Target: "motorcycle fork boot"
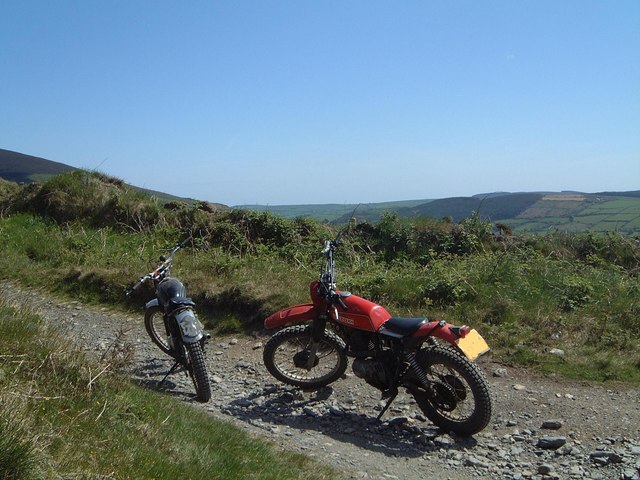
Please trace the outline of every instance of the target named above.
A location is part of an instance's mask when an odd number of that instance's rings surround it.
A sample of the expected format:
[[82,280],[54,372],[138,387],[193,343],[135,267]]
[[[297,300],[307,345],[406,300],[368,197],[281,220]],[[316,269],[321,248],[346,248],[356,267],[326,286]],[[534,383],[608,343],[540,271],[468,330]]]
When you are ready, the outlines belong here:
[[312,339],[314,343],[318,343],[322,339],[327,322],[327,315],[319,315],[312,323],[312,329],[311,333]]
[[307,364],[303,367],[310,371],[315,365],[317,353],[319,347],[319,343],[324,333],[325,327],[326,329],[327,318],[325,315],[321,315],[314,320],[312,324],[311,341],[307,348],[308,350],[308,355]]

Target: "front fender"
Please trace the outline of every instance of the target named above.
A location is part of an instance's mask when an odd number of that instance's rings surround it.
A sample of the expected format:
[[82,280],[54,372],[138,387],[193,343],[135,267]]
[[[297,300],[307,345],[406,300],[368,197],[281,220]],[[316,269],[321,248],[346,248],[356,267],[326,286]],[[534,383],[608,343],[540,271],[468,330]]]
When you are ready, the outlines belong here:
[[266,318],[264,322],[265,329],[271,329],[292,323],[298,323],[315,319],[318,315],[316,307],[312,304],[301,304],[284,309],[273,314]]
[[153,298],[152,300],[148,301],[145,305],[145,310],[154,307],[159,307],[159,302],[157,298]]
[[203,326],[196,316],[192,309],[187,308],[181,310],[174,314],[176,322],[177,322],[180,328],[183,342],[187,344],[195,343],[196,342],[203,338]]

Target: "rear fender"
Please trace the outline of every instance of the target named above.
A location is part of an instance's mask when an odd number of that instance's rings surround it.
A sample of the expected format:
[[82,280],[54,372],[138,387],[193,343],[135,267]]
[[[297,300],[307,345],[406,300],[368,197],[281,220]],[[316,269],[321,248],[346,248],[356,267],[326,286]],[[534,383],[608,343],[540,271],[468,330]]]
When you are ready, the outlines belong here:
[[429,337],[431,336],[439,338],[455,346],[457,341],[460,337],[456,332],[450,328],[454,326],[453,325],[444,321],[431,321],[433,322],[428,322],[421,326],[413,335],[414,338],[425,337]]
[[299,323],[313,320],[318,316],[317,311],[313,304],[301,304],[278,311],[265,319],[264,325],[266,329],[273,329],[288,324]]
[[[443,321],[437,322],[430,322],[420,327],[413,337],[420,342],[429,337],[436,337],[443,340],[459,351],[472,361],[488,351],[489,347],[485,340],[477,331],[466,326],[462,327],[455,326]],[[460,331],[466,330],[464,334]]]

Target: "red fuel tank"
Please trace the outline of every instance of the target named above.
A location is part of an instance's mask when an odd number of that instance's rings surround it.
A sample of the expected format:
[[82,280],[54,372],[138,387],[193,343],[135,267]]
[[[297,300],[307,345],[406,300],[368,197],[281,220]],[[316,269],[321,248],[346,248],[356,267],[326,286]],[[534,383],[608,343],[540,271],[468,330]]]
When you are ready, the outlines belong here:
[[384,307],[363,298],[344,292],[338,292],[347,307],[346,311],[338,305],[338,323],[351,327],[372,332],[378,331],[382,324],[392,316]]

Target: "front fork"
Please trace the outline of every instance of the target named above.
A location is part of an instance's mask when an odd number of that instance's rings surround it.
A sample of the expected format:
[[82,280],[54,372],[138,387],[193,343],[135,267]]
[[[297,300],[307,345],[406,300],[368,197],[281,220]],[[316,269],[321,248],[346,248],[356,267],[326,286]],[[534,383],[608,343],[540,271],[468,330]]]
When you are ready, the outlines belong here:
[[315,361],[320,342],[324,334],[327,322],[327,315],[320,315],[313,321],[312,326],[312,330],[311,341],[307,348],[308,348],[308,356],[306,364],[304,367],[309,371],[315,366]]

